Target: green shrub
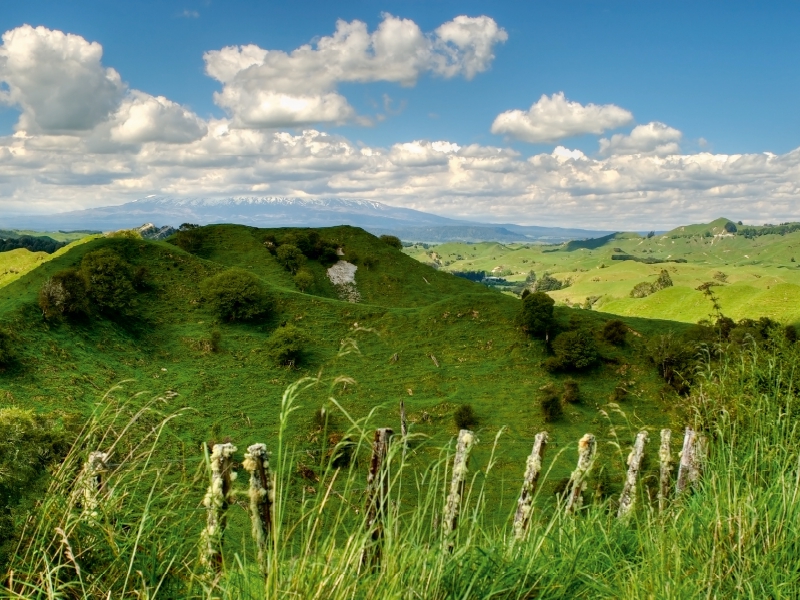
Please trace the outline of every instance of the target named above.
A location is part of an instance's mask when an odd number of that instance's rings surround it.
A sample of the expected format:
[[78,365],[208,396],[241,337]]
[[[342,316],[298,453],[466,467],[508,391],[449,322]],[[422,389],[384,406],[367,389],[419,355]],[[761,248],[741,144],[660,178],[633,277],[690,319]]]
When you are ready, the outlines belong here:
[[305,292],[314,286],[315,280],[313,273],[309,269],[301,268],[294,276],[294,283],[301,292]]
[[564,381],[562,400],[567,403],[576,404],[580,402],[580,391],[578,382],[572,379]]
[[568,283],[563,282],[555,278],[546,272],[540,279],[534,281],[531,288],[533,292],[539,292],[556,291],[569,286]]
[[551,373],[555,373],[562,369],[562,363],[558,358],[554,356],[550,356],[542,362],[542,366],[547,372]]
[[381,235],[379,239],[388,245],[401,251],[403,246],[401,240],[397,236],[389,235]]
[[783,331],[785,340],[790,344],[795,344],[798,338],[797,330],[794,325],[789,324],[785,326]]
[[279,264],[285,269],[293,274],[294,274],[306,264],[306,257],[298,247],[292,244],[281,244],[276,251],[276,258]]
[[40,290],[38,298],[39,304],[43,314],[46,319],[66,317],[73,318],[88,314],[89,308],[87,294],[87,281],[83,273],[75,269],[67,269],[56,273],[53,277],[46,280]]
[[543,413],[545,422],[552,422],[560,419],[563,415],[563,409],[559,395],[556,390],[551,384],[540,390],[540,403]]
[[628,395],[628,391],[625,387],[621,385],[617,385],[613,391],[610,397],[610,401],[617,403],[625,400]]
[[262,281],[255,275],[249,271],[238,268],[231,268],[205,280],[201,284],[201,289],[203,296],[219,318],[225,321],[248,321],[266,315],[271,309],[271,299]]
[[530,335],[540,335],[547,334],[553,326],[554,322],[554,307],[555,301],[544,292],[534,292],[525,296],[522,300],[522,305],[520,315],[521,324],[524,330]]
[[10,366],[16,359],[16,352],[11,334],[0,328],[0,368]]
[[87,282],[88,295],[93,304],[101,311],[114,315],[126,315],[130,314],[135,303],[136,292],[132,283],[133,276],[130,265],[114,251],[108,248],[104,248],[86,254],[82,259],[81,270]]
[[292,324],[288,324],[278,328],[271,334],[269,341],[270,354],[279,365],[293,367],[298,366],[302,360],[304,351],[309,342],[309,337],[301,330]]
[[630,293],[630,297],[637,298],[645,297],[657,292],[668,287],[672,287],[673,283],[667,270],[663,269],[660,273],[656,281],[652,283],[646,282],[642,282],[636,285]]
[[463,429],[470,430],[474,429],[477,425],[478,421],[477,417],[471,404],[461,404],[455,411],[453,416],[454,420],[454,423],[459,430]]
[[693,344],[684,342],[672,333],[657,335],[648,342],[647,350],[650,360],[655,364],[664,380],[680,393],[687,392],[692,376],[692,368],[695,362],[696,349]]
[[589,329],[580,329],[575,331],[564,332],[558,335],[553,342],[553,351],[562,368],[568,370],[582,370],[593,366],[599,359],[594,337]]
[[601,334],[603,339],[607,342],[615,346],[621,346],[625,344],[627,331],[627,326],[620,319],[615,319],[605,323]]

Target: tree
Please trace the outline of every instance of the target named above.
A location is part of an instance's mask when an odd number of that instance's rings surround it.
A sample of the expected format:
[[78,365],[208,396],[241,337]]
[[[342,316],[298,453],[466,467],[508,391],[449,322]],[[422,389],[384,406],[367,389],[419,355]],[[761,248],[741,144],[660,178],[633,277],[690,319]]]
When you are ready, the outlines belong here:
[[82,258],[81,271],[86,279],[88,296],[97,308],[102,312],[114,315],[126,315],[130,314],[135,303],[136,292],[132,283],[133,276],[130,265],[115,252],[109,248],[104,248],[87,254]]
[[270,354],[279,365],[294,367],[298,365],[301,361],[303,352],[309,341],[308,336],[301,330],[292,324],[288,324],[276,329],[269,338]]
[[79,271],[75,269],[67,269],[56,273],[53,277],[46,280],[39,292],[39,304],[43,314],[46,319],[66,317],[75,318],[89,313],[86,277]]
[[547,336],[554,323],[554,307],[555,301],[545,293],[537,291],[529,294],[522,299],[522,305],[520,314],[520,318],[523,329],[530,335],[543,335]]
[[735,233],[738,231],[737,227],[733,222],[729,221],[725,224],[724,228],[726,232],[731,233]]
[[552,384],[543,388],[540,392],[540,405],[544,414],[544,418],[546,422],[552,422],[561,418],[563,414],[563,409],[560,396]]
[[381,235],[379,239],[388,245],[399,250],[402,250],[402,242],[399,237],[391,235]]
[[598,355],[594,337],[589,329],[578,329],[578,330],[561,333],[553,340],[553,351],[560,364],[562,369],[571,370],[582,370],[592,366],[598,361]]
[[227,321],[246,321],[261,317],[268,313],[271,308],[271,299],[263,283],[257,276],[250,272],[239,268],[231,268],[201,282],[201,289],[203,296],[220,319]]
[[198,253],[202,248],[203,242],[203,236],[200,228],[196,225],[185,223],[180,226],[178,231],[169,241],[183,250],[189,253],[194,254]]
[[309,289],[314,285],[315,279],[313,274],[310,270],[303,268],[299,269],[294,277],[294,281],[296,286],[301,292],[305,292]]
[[295,274],[299,269],[305,265],[306,261],[306,257],[298,247],[292,244],[283,244],[276,250],[276,258],[279,264],[285,269],[293,274]]

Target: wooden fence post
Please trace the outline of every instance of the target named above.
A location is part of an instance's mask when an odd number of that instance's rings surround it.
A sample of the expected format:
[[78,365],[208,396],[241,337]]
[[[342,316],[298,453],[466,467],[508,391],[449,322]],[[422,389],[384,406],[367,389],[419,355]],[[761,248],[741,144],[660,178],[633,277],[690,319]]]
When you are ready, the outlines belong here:
[[207,525],[202,534],[203,546],[203,552],[202,561],[212,572],[220,573],[222,566],[222,547],[223,535],[226,524],[226,511],[228,507],[232,484],[235,475],[232,471],[232,456],[238,449],[230,443],[214,444],[210,458],[211,480],[203,504],[207,510]]
[[451,552],[454,546],[454,535],[457,525],[467,472],[467,462],[471,449],[475,442],[475,437],[472,431],[462,429],[459,433],[453,465],[451,484],[443,514],[443,536],[445,549]]
[[242,466],[250,473],[249,492],[250,507],[253,537],[258,549],[259,564],[264,568],[267,543],[272,531],[273,521],[274,487],[269,467],[268,455],[265,444],[257,443],[248,447]]
[[514,529],[515,539],[519,540],[523,538],[527,530],[532,512],[533,499],[541,470],[543,457],[548,440],[547,431],[536,434],[532,451],[527,460],[523,483],[514,519]]
[[662,429],[660,434],[661,438],[661,443],[659,451],[660,470],[658,500],[659,508],[659,512],[663,512],[666,507],[666,502],[669,494],[671,459],[670,445],[671,437],[671,429]]
[[625,518],[631,511],[635,502],[636,494],[636,481],[643,457],[645,444],[648,438],[647,431],[640,431],[637,435],[634,445],[627,459],[628,469],[624,486],[620,498],[618,513],[618,518]]
[[370,532],[372,544],[364,550],[362,557],[362,564],[370,563],[374,564],[380,561],[380,542],[383,536],[384,525],[383,520],[385,516],[389,493],[389,476],[387,458],[389,450],[390,439],[394,431],[388,427],[375,430],[369,472],[367,482],[367,494],[366,505],[367,527]]
[[681,495],[686,488],[688,483],[692,480],[692,471],[694,468],[696,445],[696,432],[688,426],[685,431],[683,446],[680,456],[680,460],[676,484],[676,495]]
[[98,518],[99,497],[103,482],[102,480],[103,474],[108,471],[108,465],[109,453],[98,451],[94,451],[89,454],[87,462],[84,465],[81,479],[82,485],[81,496],[82,494],[82,519],[93,523]]
[[407,439],[408,433],[407,420],[405,408],[403,398],[400,401],[400,411],[401,433],[402,438],[403,462],[404,462],[407,449]]
[[579,455],[576,468],[571,475],[569,485],[569,494],[567,498],[566,509],[567,513],[577,511],[582,506],[582,494],[586,485],[586,478],[592,467],[596,456],[596,443],[595,436],[587,433],[579,440],[578,447]]

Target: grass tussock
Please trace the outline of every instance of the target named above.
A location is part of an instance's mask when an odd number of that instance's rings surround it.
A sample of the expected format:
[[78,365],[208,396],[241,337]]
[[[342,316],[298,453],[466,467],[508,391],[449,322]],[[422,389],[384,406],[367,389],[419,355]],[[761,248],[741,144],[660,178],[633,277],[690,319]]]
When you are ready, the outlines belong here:
[[[785,348],[770,354],[740,353],[735,360],[712,362],[699,374],[691,398],[690,423],[708,439],[708,456],[701,480],[692,492],[671,500],[659,514],[654,481],[644,476],[629,520],[616,520],[616,498],[586,493],[583,509],[569,515],[552,495],[537,494],[529,532],[516,542],[510,518],[497,521],[487,509],[487,496],[503,435],[482,442],[491,449],[487,461],[471,461],[452,552],[443,544],[442,511],[449,483],[453,444],[441,449],[437,460],[416,464],[412,454],[425,440],[410,438],[407,458],[400,440],[390,445],[385,473],[387,500],[379,537],[368,523],[364,491],[375,414],[353,420],[334,396],[328,400],[342,422],[350,423],[346,441],[355,459],[342,469],[332,466],[336,451],[328,453],[313,482],[296,477],[296,453],[288,430],[307,394],[324,386],[321,380],[305,378],[286,388],[281,404],[280,426],[269,463],[274,472],[274,527],[263,554],[251,539],[245,476],[238,480],[229,510],[221,568],[212,570],[202,564],[200,540],[206,513],[201,501],[208,483],[205,460],[197,448],[174,450],[169,427],[180,414],[160,414],[161,400],[143,402],[138,395],[121,401],[121,390],[112,390],[78,437],[24,531],[3,583],[3,597],[60,598],[402,598],[792,598],[800,584],[796,540],[800,538],[800,434],[797,423],[797,351]],[[98,489],[84,471],[89,452],[101,448],[110,455]],[[545,460],[543,478],[561,454],[575,455],[575,443],[557,447]],[[652,441],[646,451],[656,463],[657,447]],[[330,394],[342,386],[333,381]]]

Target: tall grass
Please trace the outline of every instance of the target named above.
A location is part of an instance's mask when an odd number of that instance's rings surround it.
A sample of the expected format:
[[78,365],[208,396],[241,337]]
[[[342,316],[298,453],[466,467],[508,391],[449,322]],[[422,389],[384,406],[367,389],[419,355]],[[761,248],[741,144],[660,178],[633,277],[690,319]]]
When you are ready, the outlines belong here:
[[[565,514],[554,498],[539,495],[528,537],[515,543],[510,519],[495,523],[486,507],[486,488],[492,484],[491,464],[472,464],[453,552],[443,547],[440,520],[448,485],[452,445],[441,449],[438,460],[426,465],[404,460],[399,442],[389,452],[389,503],[379,561],[363,560],[372,542],[364,511],[364,460],[354,460],[347,468],[335,469],[331,460],[312,486],[296,477],[293,445],[286,432],[305,394],[323,385],[319,380],[304,379],[287,388],[282,400],[280,433],[270,462],[276,472],[275,527],[262,565],[249,538],[244,485],[230,513],[222,570],[209,573],[199,562],[199,538],[205,517],[200,502],[207,482],[200,449],[175,453],[169,430],[174,415],[160,415],[158,401],[115,400],[121,391],[113,391],[89,422],[52,479],[51,487],[27,526],[4,582],[2,597],[65,598],[382,598],[795,598],[800,588],[800,437],[797,418],[797,352],[784,349],[766,355],[755,350],[707,364],[689,402],[689,420],[709,438],[709,455],[700,483],[692,492],[672,501],[662,514],[648,485],[642,484],[632,518],[618,522],[613,500],[591,501],[576,515]],[[95,517],[81,507],[81,472],[89,451],[100,448],[113,453]],[[356,446],[355,457],[368,456],[374,418],[350,419],[345,410],[331,399],[350,424],[349,438]],[[411,454],[424,440],[411,440]],[[492,443],[502,448],[501,434]],[[646,452],[656,455],[653,443]]]

